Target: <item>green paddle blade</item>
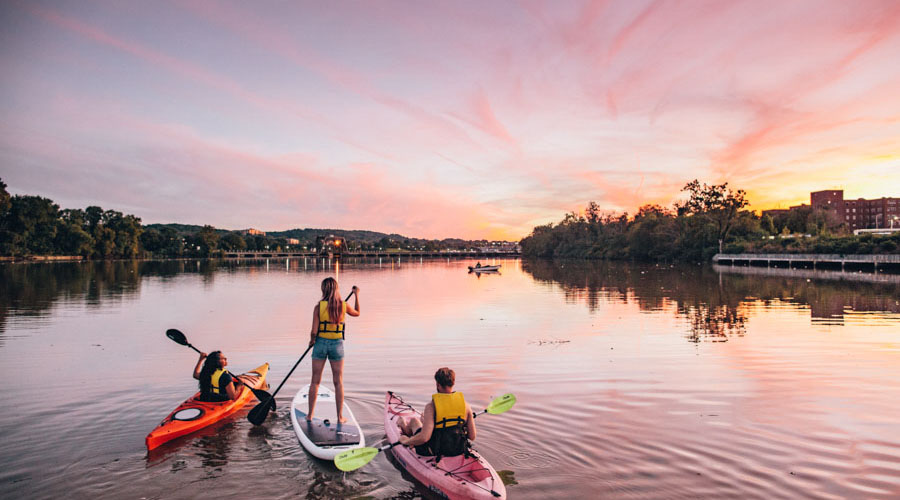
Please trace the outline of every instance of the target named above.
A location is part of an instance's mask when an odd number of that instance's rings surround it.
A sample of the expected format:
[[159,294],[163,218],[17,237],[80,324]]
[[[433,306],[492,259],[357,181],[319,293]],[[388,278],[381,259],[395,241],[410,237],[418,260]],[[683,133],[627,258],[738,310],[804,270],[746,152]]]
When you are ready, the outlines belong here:
[[182,345],[188,345],[186,337],[182,332],[176,329],[168,329],[166,332],[166,336],[175,342]]
[[507,393],[492,400],[485,410],[489,413],[494,415],[503,413],[507,411],[516,403],[516,399],[515,395],[511,393]]
[[343,471],[351,471],[360,468],[368,463],[379,453],[380,449],[369,447],[359,448],[346,451],[339,454],[334,458],[334,462],[337,468]]

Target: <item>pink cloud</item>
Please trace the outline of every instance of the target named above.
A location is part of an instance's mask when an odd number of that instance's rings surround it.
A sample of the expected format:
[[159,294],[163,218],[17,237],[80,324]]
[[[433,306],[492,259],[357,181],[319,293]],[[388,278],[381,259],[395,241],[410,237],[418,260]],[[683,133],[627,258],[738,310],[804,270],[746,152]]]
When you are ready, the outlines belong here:
[[508,144],[513,147],[518,147],[515,141],[506,128],[496,116],[488,99],[483,89],[479,89],[471,99],[471,111],[466,114],[453,113],[454,115],[481,130],[487,134]]
[[[593,200],[612,211],[633,211],[645,203],[669,204],[686,181],[725,182],[749,190],[755,207],[807,198],[808,191],[838,184],[858,196],[890,195],[890,166],[899,167],[900,103],[894,94],[900,83],[900,5],[893,1],[847,2],[609,2],[484,4],[476,12],[461,3],[426,6],[405,3],[270,5],[267,9],[185,0],[176,11],[108,3],[103,9],[23,3],[7,10],[26,26],[43,23],[2,54],[13,69],[4,81],[12,111],[4,119],[3,155],[11,160],[12,177],[31,178],[38,157],[107,184],[126,177],[177,196],[191,189],[205,192],[192,207],[173,207],[197,221],[216,213],[223,225],[244,220],[293,221],[301,217],[311,225],[366,224],[411,233],[526,234],[535,221],[555,220]],[[192,25],[190,33],[173,32],[185,47],[168,46],[169,39],[134,27],[150,23],[171,31]],[[124,78],[107,82],[95,75],[117,75],[124,57],[146,81]],[[141,201],[153,214],[168,211],[134,190],[114,200]],[[106,83],[118,102],[97,97]],[[60,88],[68,102],[51,98]],[[96,102],[99,112],[77,105]],[[57,192],[71,193],[71,186],[59,184]]]

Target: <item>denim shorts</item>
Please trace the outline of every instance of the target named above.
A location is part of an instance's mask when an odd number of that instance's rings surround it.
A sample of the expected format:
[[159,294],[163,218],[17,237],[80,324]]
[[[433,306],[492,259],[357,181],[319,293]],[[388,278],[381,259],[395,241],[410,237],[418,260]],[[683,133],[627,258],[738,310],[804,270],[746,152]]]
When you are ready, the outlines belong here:
[[329,359],[333,361],[339,361],[343,359],[344,355],[343,339],[328,339],[319,337],[315,342],[312,353],[312,358],[322,360]]

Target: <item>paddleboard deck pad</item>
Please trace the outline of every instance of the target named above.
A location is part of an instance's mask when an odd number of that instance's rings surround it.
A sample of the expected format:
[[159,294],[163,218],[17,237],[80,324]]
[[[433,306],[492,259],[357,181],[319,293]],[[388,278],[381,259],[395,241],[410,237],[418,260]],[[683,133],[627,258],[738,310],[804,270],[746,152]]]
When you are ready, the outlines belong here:
[[291,409],[291,418],[294,429],[302,446],[312,455],[324,460],[332,460],[338,454],[348,450],[365,446],[364,436],[353,414],[345,400],[343,407],[343,415],[348,421],[344,423],[338,423],[334,392],[320,384],[313,417],[311,421],[307,421],[309,385],[306,385],[297,393],[292,402]]

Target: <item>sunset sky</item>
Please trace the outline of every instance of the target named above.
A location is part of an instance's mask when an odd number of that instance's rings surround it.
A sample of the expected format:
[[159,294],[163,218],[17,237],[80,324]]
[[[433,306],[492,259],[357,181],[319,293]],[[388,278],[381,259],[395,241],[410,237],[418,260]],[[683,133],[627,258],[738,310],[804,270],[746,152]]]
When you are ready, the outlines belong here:
[[275,231],[300,227],[366,229],[422,237],[520,239],[538,224],[553,222],[593,200],[610,212],[632,211],[645,203],[671,204],[691,179],[745,188],[754,210],[808,203],[810,191],[842,187],[846,198],[900,196],[900,1],[599,1],[210,2],[8,1],[0,3],[0,174],[11,193],[42,195],[69,209],[96,205],[138,215],[144,223],[173,222]]

